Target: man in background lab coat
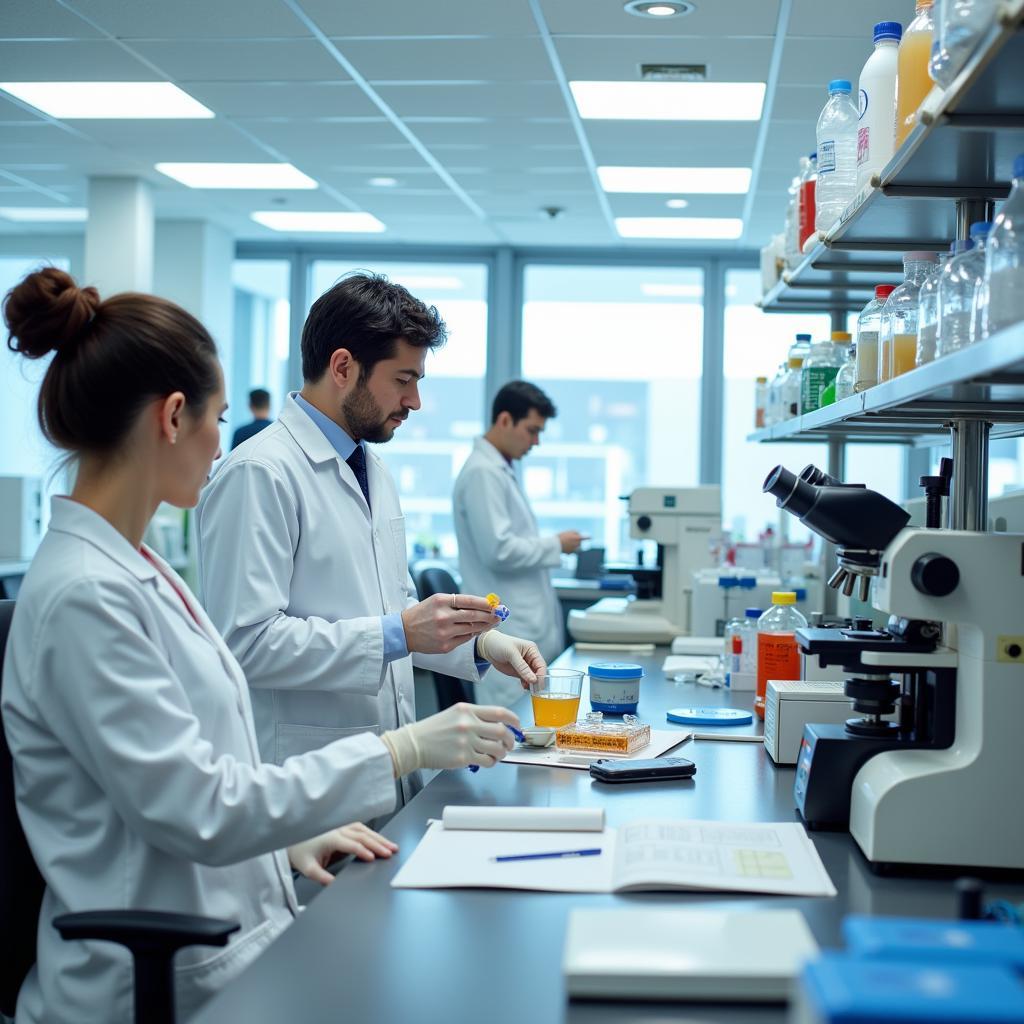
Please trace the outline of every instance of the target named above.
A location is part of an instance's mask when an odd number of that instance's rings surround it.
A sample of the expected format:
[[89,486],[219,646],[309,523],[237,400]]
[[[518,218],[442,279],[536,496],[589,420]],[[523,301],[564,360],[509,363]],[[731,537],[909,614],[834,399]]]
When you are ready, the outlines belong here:
[[[257,735],[263,759],[281,764],[289,757],[352,734],[390,730],[415,720],[413,664],[475,682],[492,666],[527,682],[546,666],[534,643],[490,630],[496,619],[482,596],[440,594],[418,603],[407,566],[404,520],[393,480],[366,443],[385,443],[420,404],[418,389],[428,351],[445,341],[445,326],[437,312],[383,277],[361,274],[343,278],[313,304],[301,334],[303,389],[287,398],[278,420],[229,456],[204,490],[197,512],[201,595],[207,611],[242,666],[250,686]],[[402,778],[402,797],[407,800],[422,783],[417,773]]]
[[[509,625],[535,640],[545,660],[554,659],[565,647],[562,614],[549,571],[560,564],[561,554],[576,552],[585,537],[574,529],[543,537],[512,465],[538,444],[547,420],[557,415],[553,403],[542,390],[526,381],[510,381],[499,390],[492,405],[492,422],[488,432],[474,442],[474,447],[454,485],[453,508],[463,587],[469,594],[493,589],[513,612]],[[522,695],[518,686],[492,672],[475,690],[480,703],[510,705]]]

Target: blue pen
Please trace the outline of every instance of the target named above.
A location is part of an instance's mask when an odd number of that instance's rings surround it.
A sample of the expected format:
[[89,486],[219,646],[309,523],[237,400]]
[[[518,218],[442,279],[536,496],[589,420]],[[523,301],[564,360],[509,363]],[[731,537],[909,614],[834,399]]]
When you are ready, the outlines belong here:
[[[516,728],[506,723],[506,728],[511,731],[515,739],[520,743],[524,742],[524,736],[522,732]],[[472,772],[479,772],[480,766],[475,764],[471,764],[466,767]]]
[[491,859],[496,862],[505,862],[542,859],[579,857],[600,855],[603,851],[599,848],[588,848],[586,849],[513,855],[497,856]]

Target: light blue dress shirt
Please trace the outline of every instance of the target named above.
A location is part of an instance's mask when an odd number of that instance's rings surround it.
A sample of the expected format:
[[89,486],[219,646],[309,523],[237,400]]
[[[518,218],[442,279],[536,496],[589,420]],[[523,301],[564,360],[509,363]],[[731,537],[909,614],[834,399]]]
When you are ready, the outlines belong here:
[[[357,442],[352,439],[343,428],[309,403],[298,393],[293,393],[295,401],[318,427],[341,458],[347,462],[357,446]],[[383,660],[387,663],[409,656],[401,613],[391,613],[381,617],[383,640]]]

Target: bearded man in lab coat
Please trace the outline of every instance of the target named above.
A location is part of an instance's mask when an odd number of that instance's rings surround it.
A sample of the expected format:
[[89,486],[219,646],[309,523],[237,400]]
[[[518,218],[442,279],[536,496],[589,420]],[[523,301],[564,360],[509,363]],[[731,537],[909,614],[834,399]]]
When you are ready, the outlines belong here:
[[[475,682],[491,667],[520,679],[518,689],[547,667],[534,643],[490,630],[496,620],[485,599],[471,594],[437,595],[417,603],[407,564],[404,521],[395,484],[381,461],[366,445],[388,442],[411,411],[421,408],[418,390],[428,352],[444,342],[447,330],[437,311],[380,275],[356,274],[342,279],[313,303],[301,336],[303,388],[287,398],[278,420],[229,456],[204,490],[197,512],[201,595],[207,611],[242,666],[250,687],[257,735],[263,760],[277,763],[353,733],[389,731],[415,720],[413,664]],[[403,778],[401,797],[407,801],[423,782],[415,774]]]
[[[549,536],[540,536],[536,520],[512,466],[538,444],[547,420],[556,416],[555,406],[543,391],[527,381],[511,381],[501,388],[493,401],[491,428],[477,440],[454,485],[453,508],[463,588],[472,593],[482,588],[496,591],[512,612],[517,630],[535,639],[544,659],[554,659],[565,647],[562,612],[550,578],[550,569],[559,566],[562,553],[576,552],[586,537],[573,529]],[[481,703],[510,705],[522,695],[519,688],[492,673],[475,690]]]

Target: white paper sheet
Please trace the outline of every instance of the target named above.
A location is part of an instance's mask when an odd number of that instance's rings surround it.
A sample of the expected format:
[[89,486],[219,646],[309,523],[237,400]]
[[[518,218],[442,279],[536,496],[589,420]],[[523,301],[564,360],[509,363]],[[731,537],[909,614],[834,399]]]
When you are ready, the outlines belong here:
[[652,730],[650,744],[628,755],[591,751],[567,751],[555,747],[537,748],[520,744],[504,758],[501,764],[541,765],[551,767],[587,770],[592,762],[601,758],[612,758],[626,760],[648,759],[660,756],[688,739],[691,734],[691,730]]

